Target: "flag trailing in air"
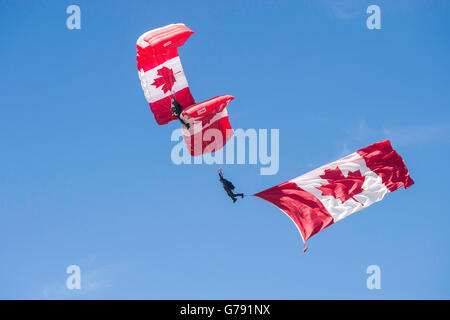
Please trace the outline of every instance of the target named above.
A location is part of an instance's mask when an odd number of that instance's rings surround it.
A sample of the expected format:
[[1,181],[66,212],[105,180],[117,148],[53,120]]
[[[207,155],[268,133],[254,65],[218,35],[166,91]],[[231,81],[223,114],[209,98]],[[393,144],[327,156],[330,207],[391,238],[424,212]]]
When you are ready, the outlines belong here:
[[317,233],[334,223],[382,199],[388,193],[396,190],[403,186],[406,190],[414,183],[402,158],[391,146],[390,141],[386,140],[369,146],[331,163],[320,167],[296,178],[256,194],[254,195],[275,205],[291,218],[299,230],[304,242]]
[[196,104],[192,95],[178,54],[178,50],[194,32],[180,22],[148,31],[140,36],[137,41],[137,63],[138,73],[143,91],[158,124],[163,125],[177,119],[172,112],[172,101],[173,97],[183,108],[179,118],[184,122],[183,131],[183,136],[191,155],[195,156],[220,150],[234,134],[228,119],[227,104],[235,98],[229,95],[222,95]]

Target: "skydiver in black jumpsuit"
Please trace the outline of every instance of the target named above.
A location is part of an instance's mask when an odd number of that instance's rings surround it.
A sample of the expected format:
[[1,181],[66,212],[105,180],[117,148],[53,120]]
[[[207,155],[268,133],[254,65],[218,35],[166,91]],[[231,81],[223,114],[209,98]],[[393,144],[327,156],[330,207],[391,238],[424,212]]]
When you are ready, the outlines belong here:
[[190,125],[183,120],[180,116],[183,109],[183,106],[179,104],[177,100],[176,100],[174,96],[172,99],[171,105],[172,116],[177,117],[183,125],[187,127],[188,130],[190,127]]
[[229,181],[224,178],[223,179],[223,175],[221,171],[218,172],[220,179],[221,184],[222,182],[223,187],[227,193],[230,198],[232,198],[233,202],[233,203],[237,201],[236,197],[239,196],[243,199],[244,195],[243,193],[235,194],[232,190],[236,189],[235,188],[233,184]]

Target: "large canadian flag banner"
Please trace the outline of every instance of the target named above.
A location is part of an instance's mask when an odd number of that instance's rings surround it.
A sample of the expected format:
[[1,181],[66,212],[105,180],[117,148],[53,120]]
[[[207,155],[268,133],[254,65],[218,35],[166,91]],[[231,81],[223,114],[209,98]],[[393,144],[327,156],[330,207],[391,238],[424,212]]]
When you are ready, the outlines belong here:
[[388,193],[396,190],[402,186],[406,189],[414,183],[402,158],[392,147],[390,141],[386,140],[359,150],[345,157],[316,169],[289,181],[256,194],[254,195],[275,205],[291,218],[299,230],[304,242],[315,234],[334,223],[382,199]]
[[161,126],[177,119],[172,112],[172,101],[173,97],[183,108],[180,118],[189,126],[182,126],[183,136],[190,154],[194,156],[215,152],[223,148],[233,134],[228,116],[227,104],[235,98],[229,95],[222,95],[196,104],[191,92],[178,53],[178,48],[183,45],[194,32],[181,23],[177,23],[151,30],[141,35],[137,41],[137,56],[136,54],[138,73],[144,94],[154,115],[156,122]]

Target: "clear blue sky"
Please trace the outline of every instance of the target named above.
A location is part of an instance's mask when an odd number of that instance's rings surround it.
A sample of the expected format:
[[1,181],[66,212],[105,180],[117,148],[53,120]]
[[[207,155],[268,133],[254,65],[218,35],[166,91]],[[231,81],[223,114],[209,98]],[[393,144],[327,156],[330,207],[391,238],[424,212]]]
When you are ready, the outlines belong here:
[[[140,299],[204,298],[319,299],[450,298],[450,212],[448,205],[450,138],[450,4],[446,1],[152,1],[1,1],[0,6],[0,156],[0,298],[51,299],[135,298]],[[388,138],[404,159],[416,184],[408,190],[398,190],[381,201],[317,234],[308,242],[310,250],[304,255],[298,231],[286,215],[270,204],[253,196],[233,204],[218,184],[215,165],[176,166],[170,161],[171,133],[178,123],[158,127],[144,97],[137,74],[135,57],[137,37],[147,30],[181,21],[196,32],[179,51],[192,93],[198,102],[224,93],[235,96],[228,109],[233,128],[280,128],[280,170],[276,176],[260,176],[258,165],[224,165],[225,173],[241,191],[252,194],[297,176],[375,142]],[[66,267],[73,264],[81,266],[82,291],[66,290]],[[81,6],[82,30],[66,29],[66,8],[73,3]],[[371,4],[380,5],[382,30],[366,29],[366,7]],[[366,267],[373,264],[381,266],[381,290],[366,289]]]

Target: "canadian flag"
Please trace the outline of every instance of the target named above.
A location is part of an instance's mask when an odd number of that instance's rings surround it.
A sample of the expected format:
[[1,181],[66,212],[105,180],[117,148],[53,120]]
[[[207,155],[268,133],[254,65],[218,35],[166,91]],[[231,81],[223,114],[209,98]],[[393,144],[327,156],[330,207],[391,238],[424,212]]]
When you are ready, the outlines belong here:
[[291,218],[299,230],[304,242],[315,234],[334,223],[382,199],[388,193],[396,190],[401,187],[407,188],[414,184],[403,160],[391,146],[390,141],[386,140],[359,150],[345,157],[316,169],[289,181],[256,194],[254,195],[275,205]]
[[192,96],[181,63],[180,58],[177,56],[153,68],[146,71],[142,68],[138,73],[143,91],[158,124],[165,124],[177,119],[172,116],[171,105],[172,97],[176,98],[178,102],[185,106],[189,106],[195,104],[194,98]]
[[163,125],[177,119],[172,116],[171,107],[172,96],[174,96],[181,105],[185,106],[189,106],[195,103],[194,99],[191,94],[178,53],[178,47],[182,46],[186,41],[194,32],[188,28],[183,24],[179,23],[151,30],[143,34],[138,38],[136,46],[137,50],[137,56],[136,54],[138,74],[144,94],[148,102],[158,124]]

